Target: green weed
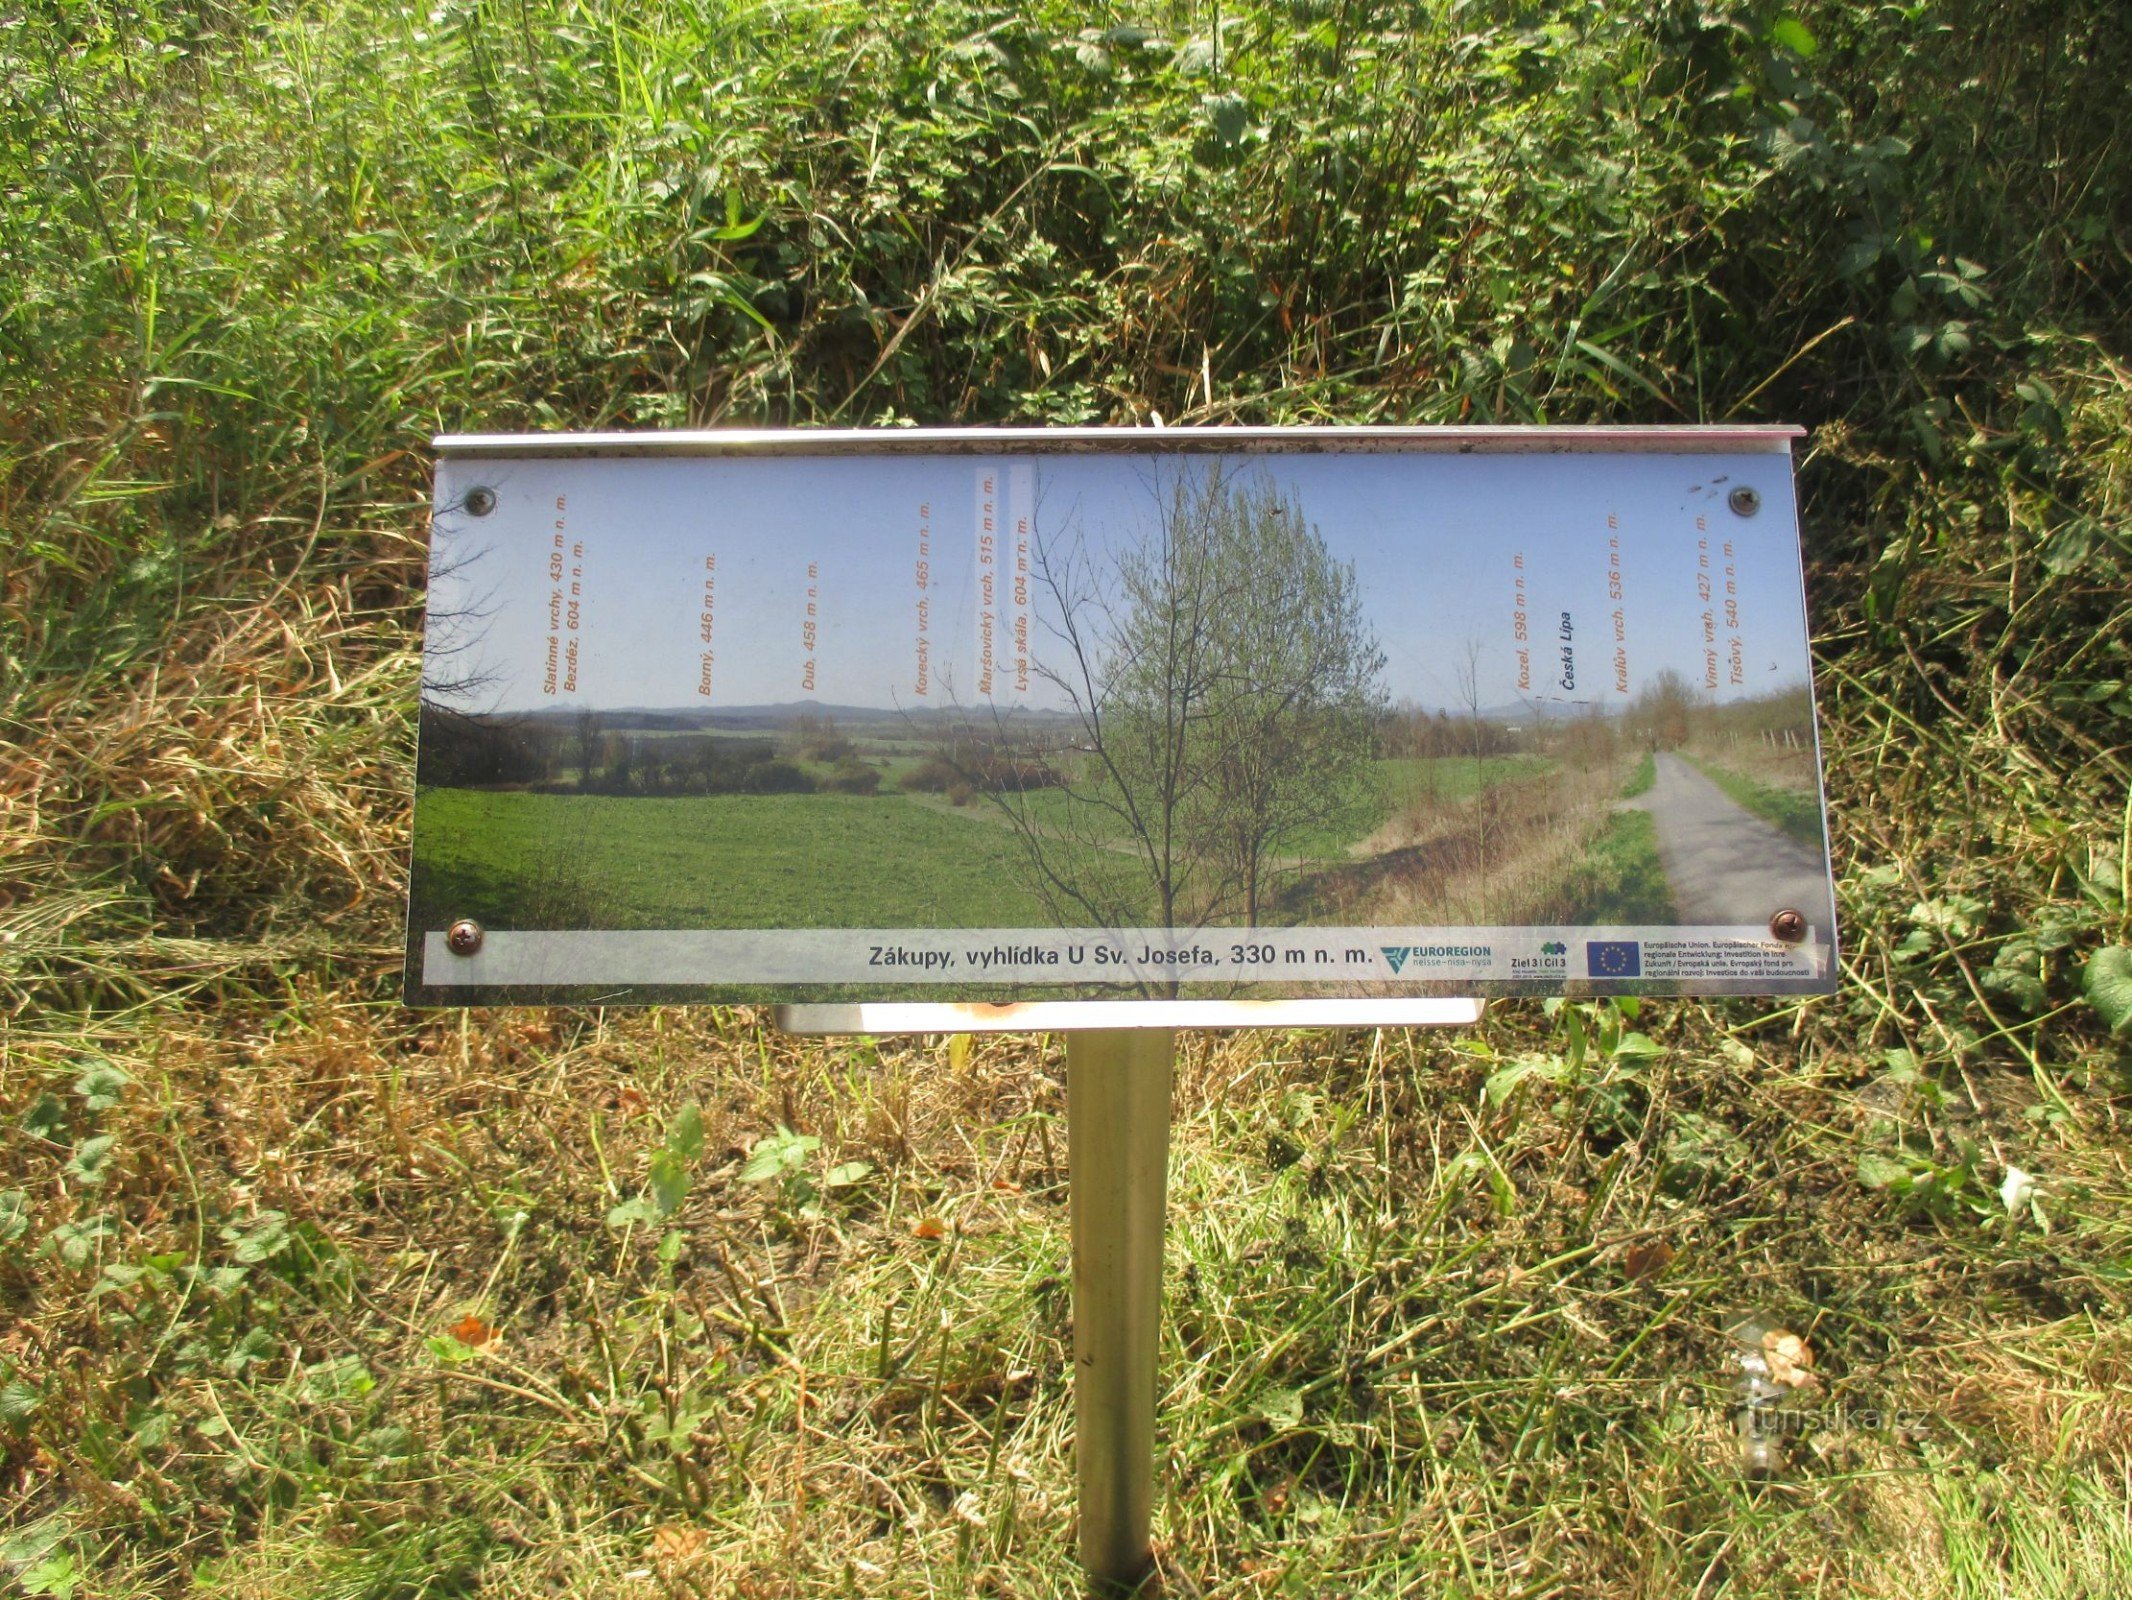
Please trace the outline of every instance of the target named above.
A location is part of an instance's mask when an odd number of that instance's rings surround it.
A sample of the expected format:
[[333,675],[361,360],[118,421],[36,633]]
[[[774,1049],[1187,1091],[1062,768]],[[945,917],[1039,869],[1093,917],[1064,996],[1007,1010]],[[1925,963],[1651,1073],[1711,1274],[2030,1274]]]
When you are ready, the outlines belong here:
[[1625,799],[1638,797],[1648,792],[1654,786],[1656,770],[1654,754],[1646,752],[1639,760],[1630,777],[1621,790],[1621,796]]

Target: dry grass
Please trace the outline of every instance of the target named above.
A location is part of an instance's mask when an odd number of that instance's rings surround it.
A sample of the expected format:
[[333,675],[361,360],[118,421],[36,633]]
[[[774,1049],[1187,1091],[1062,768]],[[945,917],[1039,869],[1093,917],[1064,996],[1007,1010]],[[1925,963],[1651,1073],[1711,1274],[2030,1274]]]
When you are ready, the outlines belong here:
[[[481,1569],[483,1593],[1073,1593],[1062,1105],[1039,1041],[836,1046],[779,1039],[748,1012],[501,1013],[423,1020],[337,992],[298,989],[282,1004],[200,1028],[13,1033],[9,1096],[72,1080],[91,1048],[134,1080],[100,1121],[121,1152],[96,1200],[116,1226],[78,1270],[38,1263],[42,1310],[5,1341],[10,1368],[43,1396],[13,1468],[17,1526],[62,1513],[100,1550],[100,1592],[164,1591],[184,1571],[205,1594],[380,1592]],[[1179,1078],[1159,1524],[1167,1586],[1181,1594],[1436,1590],[1752,1594],[1795,1581],[1863,1593],[1958,1593],[1953,1564],[1987,1524],[1961,1495],[2010,1497],[2057,1547],[2121,1561],[2124,1542],[2053,1511],[2068,1473],[2106,1485],[2132,1466],[2115,1291],[2091,1251],[2125,1244],[2122,1163],[2057,1167],[2056,1232],[1918,1228],[1849,1184],[1848,1067],[1788,1022],[1722,1035],[1685,1007],[1653,1019],[1663,1056],[1593,1056],[1565,1086],[1481,1095],[1528,1029],[1514,1014],[1471,1041],[1305,1034],[1189,1041]],[[1827,1385],[1772,1487],[1741,1480],[1725,1390],[1723,1325],[1746,1307],[1790,1320],[1815,1345]],[[675,1108],[701,1105],[708,1135],[668,1261],[647,1232],[607,1226]],[[865,1158],[876,1174],[811,1217],[737,1176],[744,1150],[777,1122],[820,1136],[819,1165]],[[234,1290],[96,1286],[103,1266],[173,1253],[224,1265],[269,1212],[299,1236]],[[217,1305],[231,1308],[216,1359],[189,1370],[158,1338],[217,1335]],[[63,1191],[59,1148],[26,1164],[42,1207]],[[436,1344],[470,1315],[499,1335],[476,1355]],[[1914,1432],[1843,1427],[1862,1408],[1917,1414]],[[189,1514],[206,1564],[148,1535]],[[155,1447],[139,1442],[141,1382],[172,1429]],[[1724,1128],[1714,1155],[1676,1148],[1698,1117]],[[1653,1239],[1675,1254],[1647,1277],[1623,1263]],[[374,1386],[357,1395],[319,1378],[352,1360]],[[108,1466],[78,1441],[136,1437]],[[229,1369],[249,1330],[267,1330],[258,1362]],[[225,1516],[181,1511],[212,1483]],[[693,1418],[679,1445],[655,1436],[674,1411]]]
[[[1390,926],[1482,926],[1557,920],[1565,910],[1562,885],[1590,857],[1594,840],[1607,829],[1630,762],[1618,760],[1590,765],[1566,765],[1458,800],[1416,803],[1379,833],[1387,847],[1349,873],[1354,897],[1342,915]],[[1326,893],[1337,898],[1345,884],[1335,874]]]
[[[777,1037],[752,1011],[406,1013],[382,998],[395,949],[409,655],[391,614],[364,610],[349,566],[220,572],[159,657],[84,686],[52,681],[18,697],[7,752],[8,1016],[0,1110],[31,1225],[0,1266],[2,1378],[36,1403],[1,1431],[5,1517],[20,1539],[62,1527],[104,1594],[452,1593],[541,1594],[1074,1593],[1061,1091],[1042,1041],[822,1045]],[[1609,1054],[1516,1005],[1468,1039],[1302,1034],[1190,1040],[1179,1082],[1158,1532],[1167,1591],[1638,1595],[2106,1593],[2132,1566],[2123,1278],[2132,1207],[2108,1065],[2074,1010],[2027,1016],[1990,985],[1995,907],[2107,852],[2113,814],[2065,809],[2122,759],[2074,729],[2004,716],[2020,685],[1991,687],[1982,717],[1919,719],[1865,688],[1855,651],[1832,660],[1832,750],[1853,960],[1843,1001],[1771,1009],[1654,1006],[1638,1019],[1660,1055]],[[1790,1322],[1817,1350],[1824,1383],[1773,1484],[1743,1479],[1727,1407],[1725,1326],[1749,1308]],[[707,1130],[668,1260],[653,1229],[609,1226],[674,1112],[693,1103]],[[738,1175],[745,1151],[781,1123],[823,1140],[810,1170],[865,1159],[875,1172],[811,1213]],[[1508,790],[1503,828],[1542,836],[1598,788],[1568,781]],[[1908,1200],[1858,1183],[1863,1153],[1901,1152],[1956,1175]],[[2009,1165],[2044,1176],[2049,1234],[1996,1204]],[[130,1079],[101,1109],[78,1086],[102,1062]],[[469,1315],[500,1334],[477,1354],[445,1342]],[[1640,1276],[1630,1252],[1662,1239],[1671,1262]],[[1498,1095],[1487,1084],[1531,1061],[1547,1069]],[[111,1139],[100,1175],[79,1167],[94,1138]]]

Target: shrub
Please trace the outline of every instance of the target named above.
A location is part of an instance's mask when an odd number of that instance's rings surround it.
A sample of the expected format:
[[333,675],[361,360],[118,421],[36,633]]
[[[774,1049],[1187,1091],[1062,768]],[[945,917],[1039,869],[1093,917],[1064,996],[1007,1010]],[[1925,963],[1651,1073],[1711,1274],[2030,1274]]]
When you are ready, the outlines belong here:
[[757,794],[812,793],[816,784],[797,764],[781,759],[771,759],[756,763],[748,768],[743,779],[742,792]]
[[936,756],[905,772],[899,781],[906,791],[937,793],[947,792],[964,781],[954,764],[942,757]]
[[838,761],[832,771],[819,781],[819,787],[823,792],[859,795],[875,794],[880,786],[881,774],[852,755]]

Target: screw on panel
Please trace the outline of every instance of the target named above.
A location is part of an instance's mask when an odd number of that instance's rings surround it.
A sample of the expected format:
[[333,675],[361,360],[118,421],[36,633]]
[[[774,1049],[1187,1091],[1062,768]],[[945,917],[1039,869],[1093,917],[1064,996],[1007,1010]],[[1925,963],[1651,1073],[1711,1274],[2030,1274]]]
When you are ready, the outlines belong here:
[[1750,486],[1742,485],[1731,490],[1728,496],[1728,505],[1733,512],[1742,517],[1752,517],[1760,510],[1761,498],[1757,490]]
[[478,952],[482,945],[484,936],[480,926],[470,919],[461,919],[451,924],[446,934],[448,948],[455,954],[461,956],[471,956]]
[[1808,929],[1807,921],[1803,913],[1793,909],[1779,910],[1772,918],[1769,925],[1771,934],[1779,941],[1790,944],[1797,944],[1805,939]]
[[469,514],[475,517],[486,517],[494,511],[497,503],[497,497],[494,490],[485,486],[477,486],[469,490],[465,498],[465,505]]

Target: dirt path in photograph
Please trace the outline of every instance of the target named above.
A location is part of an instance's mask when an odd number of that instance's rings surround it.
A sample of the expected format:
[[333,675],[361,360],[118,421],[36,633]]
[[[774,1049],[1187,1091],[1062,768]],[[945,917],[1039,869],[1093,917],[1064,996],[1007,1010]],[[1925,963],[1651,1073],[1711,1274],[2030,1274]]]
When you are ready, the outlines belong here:
[[1655,755],[1655,780],[1648,792],[1622,803],[1622,808],[1647,810],[1654,819],[1658,849],[1683,924],[1765,924],[1779,909],[1800,909],[1814,926],[1826,931],[1834,919],[1825,864],[1820,856],[1733,801],[1715,784],[1676,755],[1668,752]]

